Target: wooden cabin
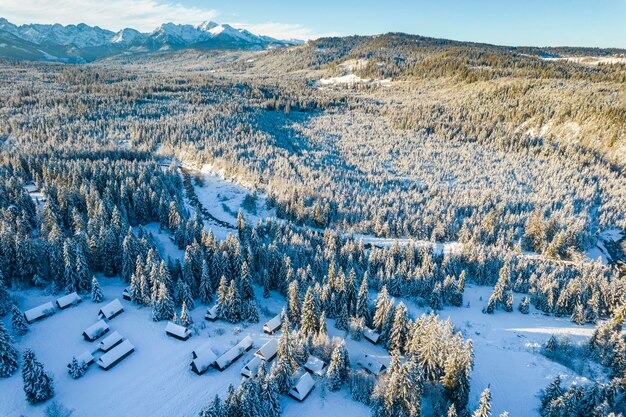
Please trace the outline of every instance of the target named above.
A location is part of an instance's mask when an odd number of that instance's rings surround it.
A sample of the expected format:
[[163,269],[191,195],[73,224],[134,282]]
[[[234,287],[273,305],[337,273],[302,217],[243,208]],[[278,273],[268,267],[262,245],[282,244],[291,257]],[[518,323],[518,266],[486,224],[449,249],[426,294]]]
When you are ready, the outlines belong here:
[[175,338],[179,340],[185,341],[189,339],[192,335],[190,330],[184,326],[176,324],[172,322],[168,322],[165,328],[165,331],[167,335]]
[[123,299],[128,300],[126,301],[131,301],[131,294],[130,287],[125,287],[122,293]]
[[238,344],[234,346],[215,360],[215,364],[214,365],[218,370],[222,371],[226,369],[233,363],[241,357],[244,353],[252,348],[253,344],[251,336],[247,336],[238,343]]
[[320,377],[324,376],[324,370],[326,366],[325,362],[316,356],[310,355],[306,363],[304,364],[304,368],[309,372]]
[[82,298],[75,292],[68,294],[59,298],[56,300],[56,304],[58,308],[62,310],[72,306],[78,305],[82,300]]
[[289,395],[297,400],[301,402],[305,400],[315,386],[315,381],[308,372],[304,372],[297,381],[293,388],[289,391]]
[[379,342],[380,338],[380,334],[374,330],[368,327],[365,327],[363,335],[364,335],[364,338],[370,342],[375,345]]
[[106,318],[108,321],[120,314],[124,311],[124,309],[120,301],[116,297],[116,299],[112,301],[100,309],[98,314],[101,319]]
[[273,338],[263,345],[255,354],[256,355],[264,359],[268,362],[273,360],[277,354],[278,348],[278,339]]
[[[75,357],[78,363],[80,364],[84,364],[88,367],[93,364],[95,360],[93,356],[89,351],[86,351],[81,354]],[[71,361],[67,366],[69,370],[70,368],[71,370],[72,363]]]
[[48,302],[41,305],[28,310],[24,312],[24,317],[28,324],[30,324],[54,314],[55,310],[52,302]]
[[102,319],[90,326],[83,332],[83,336],[86,341],[92,342],[103,336],[105,334],[110,331],[108,324]]
[[215,321],[219,319],[218,312],[218,307],[216,304],[215,306],[207,308],[207,311],[205,315],[205,320],[211,321]]
[[192,371],[199,375],[203,374],[210,368],[208,367],[214,366],[217,356],[212,350],[210,346],[206,346],[205,347],[206,343],[202,349],[198,349],[193,352],[194,358],[190,365]]
[[268,334],[272,335],[282,327],[282,322],[280,313],[270,320],[263,325],[263,331]]
[[112,333],[101,341],[99,345],[99,349],[103,352],[107,352],[112,349],[116,346],[120,344],[125,339],[117,330]]
[[134,352],[135,348],[129,340],[124,340],[124,341],[100,357],[97,362],[100,367],[105,370],[109,370],[115,366],[119,363],[124,359]]
[[357,363],[366,371],[376,376],[379,376],[386,371],[387,365],[380,360],[372,356],[366,354],[362,354],[364,355],[359,359]]

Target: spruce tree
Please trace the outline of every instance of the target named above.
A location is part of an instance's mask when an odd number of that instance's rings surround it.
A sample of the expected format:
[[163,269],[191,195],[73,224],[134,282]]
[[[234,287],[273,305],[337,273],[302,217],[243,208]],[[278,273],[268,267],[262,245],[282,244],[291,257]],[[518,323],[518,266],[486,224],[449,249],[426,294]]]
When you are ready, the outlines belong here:
[[312,288],[309,286],[306,292],[302,308],[302,312],[301,327],[300,331],[303,336],[306,337],[314,336],[318,332],[319,324],[319,313],[317,308],[317,304],[315,301]]
[[228,288],[225,276],[222,275],[218,289],[217,294],[217,300],[216,304],[218,317],[223,318],[227,317],[226,316],[228,306],[226,304],[228,296]]
[[77,379],[83,376],[86,372],[88,368],[87,363],[86,365],[83,361],[79,363],[75,356],[74,358],[73,356],[68,372],[73,379]]
[[301,308],[301,302],[299,296],[298,281],[293,280],[289,285],[288,294],[287,310],[287,314],[289,318],[290,323],[295,327],[293,328],[298,328],[300,324]]
[[174,313],[174,304],[169,295],[165,284],[160,284],[158,292],[155,300],[152,307],[152,316],[154,321],[169,320],[173,317]]
[[12,340],[2,321],[0,321],[0,377],[6,378],[14,374],[18,367],[18,355],[17,351],[13,345]]
[[13,305],[12,310],[12,320],[11,320],[13,332],[16,336],[22,336],[28,332],[28,326],[25,319],[24,315],[19,309],[16,305]]
[[[94,303],[98,303],[102,302],[103,298],[103,295],[102,290],[96,277],[94,276],[93,275],[91,282],[91,294],[92,300]],[[132,291],[132,286],[131,289]]]
[[0,273],[0,317],[4,317],[11,310],[12,304],[10,296],[6,287],[4,281],[1,271]]
[[528,314],[529,312],[530,298],[526,296],[525,295],[522,299],[522,300],[519,305],[519,311],[523,314]]
[[355,315],[358,317],[363,317],[366,325],[369,325],[370,320],[371,320],[368,301],[368,276],[367,271],[363,277],[359,291],[357,299]]
[[216,394],[212,402],[201,410],[198,417],[226,417],[225,411],[220,399]]
[[348,331],[349,329],[350,320],[348,311],[348,307],[346,303],[343,303],[342,306],[339,316],[336,321],[335,326],[336,328],[344,331]]
[[389,351],[397,350],[401,353],[404,353],[410,327],[410,323],[407,310],[404,304],[402,302],[397,306],[389,340]]
[[486,388],[481,395],[478,407],[475,411],[472,416],[475,417],[487,417],[491,416],[491,396],[490,389]]
[[32,404],[35,404],[43,402],[53,397],[54,393],[53,381],[51,375],[45,372],[43,365],[37,361],[36,357],[33,351],[29,349],[26,349],[23,355],[23,366],[22,370],[23,386],[26,396],[27,401]]
[[201,302],[205,304],[210,303],[213,299],[213,288],[208,264],[206,260],[204,260],[202,266],[202,270],[200,284],[200,290],[199,290]]
[[183,303],[181,308],[180,319],[180,323],[185,326],[189,326],[192,322],[191,316],[189,315],[186,304],[183,300]]

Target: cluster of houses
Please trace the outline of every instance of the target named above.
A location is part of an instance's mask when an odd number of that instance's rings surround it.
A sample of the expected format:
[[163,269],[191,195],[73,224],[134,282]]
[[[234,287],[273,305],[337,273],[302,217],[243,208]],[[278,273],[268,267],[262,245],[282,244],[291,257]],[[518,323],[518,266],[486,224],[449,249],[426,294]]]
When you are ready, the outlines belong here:
[[54,303],[50,301],[28,310],[24,312],[24,318],[28,324],[32,324],[36,322],[52,315],[56,312],[57,309],[64,310],[72,306],[79,304],[83,299],[75,292],[74,292],[56,299]]
[[[131,342],[123,337],[117,330],[110,333],[109,321],[125,311],[119,299],[115,299],[101,308],[98,313],[98,321],[84,330],[82,334],[85,340],[92,343],[100,339],[98,346],[93,352],[86,351],[76,357],[77,361],[89,367],[91,364],[96,363],[104,370],[108,370],[112,368],[134,352],[135,348]],[[94,357],[95,353],[102,353],[96,362]],[[71,362],[67,367],[71,367]]]

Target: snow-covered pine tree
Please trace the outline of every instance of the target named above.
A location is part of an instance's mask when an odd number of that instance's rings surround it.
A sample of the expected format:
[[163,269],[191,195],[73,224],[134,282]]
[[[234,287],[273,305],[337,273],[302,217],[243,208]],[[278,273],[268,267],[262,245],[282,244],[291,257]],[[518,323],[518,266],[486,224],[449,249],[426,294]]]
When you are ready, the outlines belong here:
[[218,395],[215,395],[214,399],[205,407],[199,412],[199,417],[227,417],[224,408],[220,399]]
[[1,271],[0,273],[0,317],[4,317],[11,310],[12,304],[10,296],[6,287],[4,281]]
[[300,331],[304,337],[311,337],[318,333],[319,325],[319,314],[311,286],[309,286],[306,292],[302,308],[301,328]]
[[478,407],[473,414],[472,417],[491,417],[491,395],[490,390],[491,389],[487,388],[482,392]]
[[529,313],[530,299],[528,296],[524,296],[521,301],[518,308],[521,313],[523,314],[527,314]]
[[179,278],[177,285],[176,297],[176,301],[181,305],[185,304],[189,310],[193,310],[195,302],[194,301],[191,290],[189,286],[185,280]]
[[52,376],[45,372],[43,365],[37,361],[36,357],[33,351],[29,349],[25,349],[23,356],[23,366],[22,370],[23,386],[28,402],[32,404],[35,404],[46,401],[54,396],[54,390]]
[[167,289],[164,283],[160,283],[159,288],[155,301],[152,307],[152,316],[154,321],[169,320],[173,317],[174,313],[174,304],[170,297]]
[[226,299],[226,306],[225,319],[231,323],[237,323],[241,321],[242,305],[241,298],[238,290],[234,280],[231,279]]
[[202,267],[202,271],[201,276],[199,293],[201,302],[205,304],[210,303],[213,299],[213,289],[212,284],[211,277],[208,264],[206,260],[203,260]]
[[295,280],[289,283],[288,291],[287,310],[287,314],[289,318],[290,323],[296,328],[300,327],[301,311],[301,303],[299,294],[298,281]]
[[73,356],[68,372],[73,379],[77,379],[83,376],[86,372],[88,368],[88,366],[83,362],[79,363],[75,356],[74,358]]
[[0,377],[6,378],[14,374],[18,367],[18,355],[17,351],[13,345],[11,337],[1,321],[0,322]]
[[11,320],[13,333],[17,336],[22,336],[28,332],[28,326],[25,319],[24,315],[15,304],[12,307],[12,318]]
[[183,301],[182,307],[181,308],[180,319],[180,323],[185,326],[189,326],[192,322],[192,319],[188,312],[186,302]]
[[336,328],[344,331],[348,331],[349,329],[350,320],[348,311],[348,307],[346,303],[343,303],[340,312],[339,316],[336,321],[335,326]]
[[218,317],[222,318],[226,317],[227,310],[228,308],[227,304],[228,290],[227,282],[225,276],[222,275],[218,289],[217,294],[217,299],[216,304]]
[[81,244],[76,244],[75,247],[76,276],[77,288],[79,292],[86,292],[90,290],[91,281],[89,278],[89,268],[86,257]]
[[513,310],[513,300],[514,302],[512,290],[511,292],[509,289],[506,293],[503,307],[506,312],[512,312]]
[[404,353],[411,325],[410,321],[408,317],[408,312],[405,305],[401,301],[398,305],[396,309],[388,345],[390,351],[397,350],[401,353]]
[[376,300],[376,304],[375,313],[373,319],[373,325],[376,331],[380,332],[387,320],[389,313],[389,307],[390,301],[386,286],[383,286],[378,295]]
[[359,291],[357,298],[356,308],[355,315],[358,317],[363,317],[366,325],[369,325],[371,319],[370,315],[368,299],[368,276],[367,272],[365,272]]
[[[92,277],[91,284],[91,296],[92,300],[94,303],[98,303],[102,302],[103,298],[103,295],[102,290],[99,283],[95,275]],[[132,286],[131,289],[132,291]]]
[[339,345],[334,348],[332,353],[330,362],[327,370],[325,376],[328,388],[332,391],[336,391],[340,389],[344,381],[344,368],[345,368],[343,352],[342,353],[341,349]]

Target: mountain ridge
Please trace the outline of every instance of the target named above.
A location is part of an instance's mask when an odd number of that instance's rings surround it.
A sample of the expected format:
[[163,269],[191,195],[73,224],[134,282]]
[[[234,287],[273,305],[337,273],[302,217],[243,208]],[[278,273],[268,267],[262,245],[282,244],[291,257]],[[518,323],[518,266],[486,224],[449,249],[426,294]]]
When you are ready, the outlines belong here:
[[230,25],[207,21],[195,25],[166,22],[150,32],[144,33],[132,28],[124,28],[116,32],[82,23],[76,25],[46,24],[33,24],[15,25],[4,18],[0,17],[0,59],[56,61],[70,63],[82,63],[89,62],[120,53],[147,52],[188,48],[261,50],[296,45],[303,42],[290,40],[281,40],[266,36],[254,34],[244,29],[235,28]]

